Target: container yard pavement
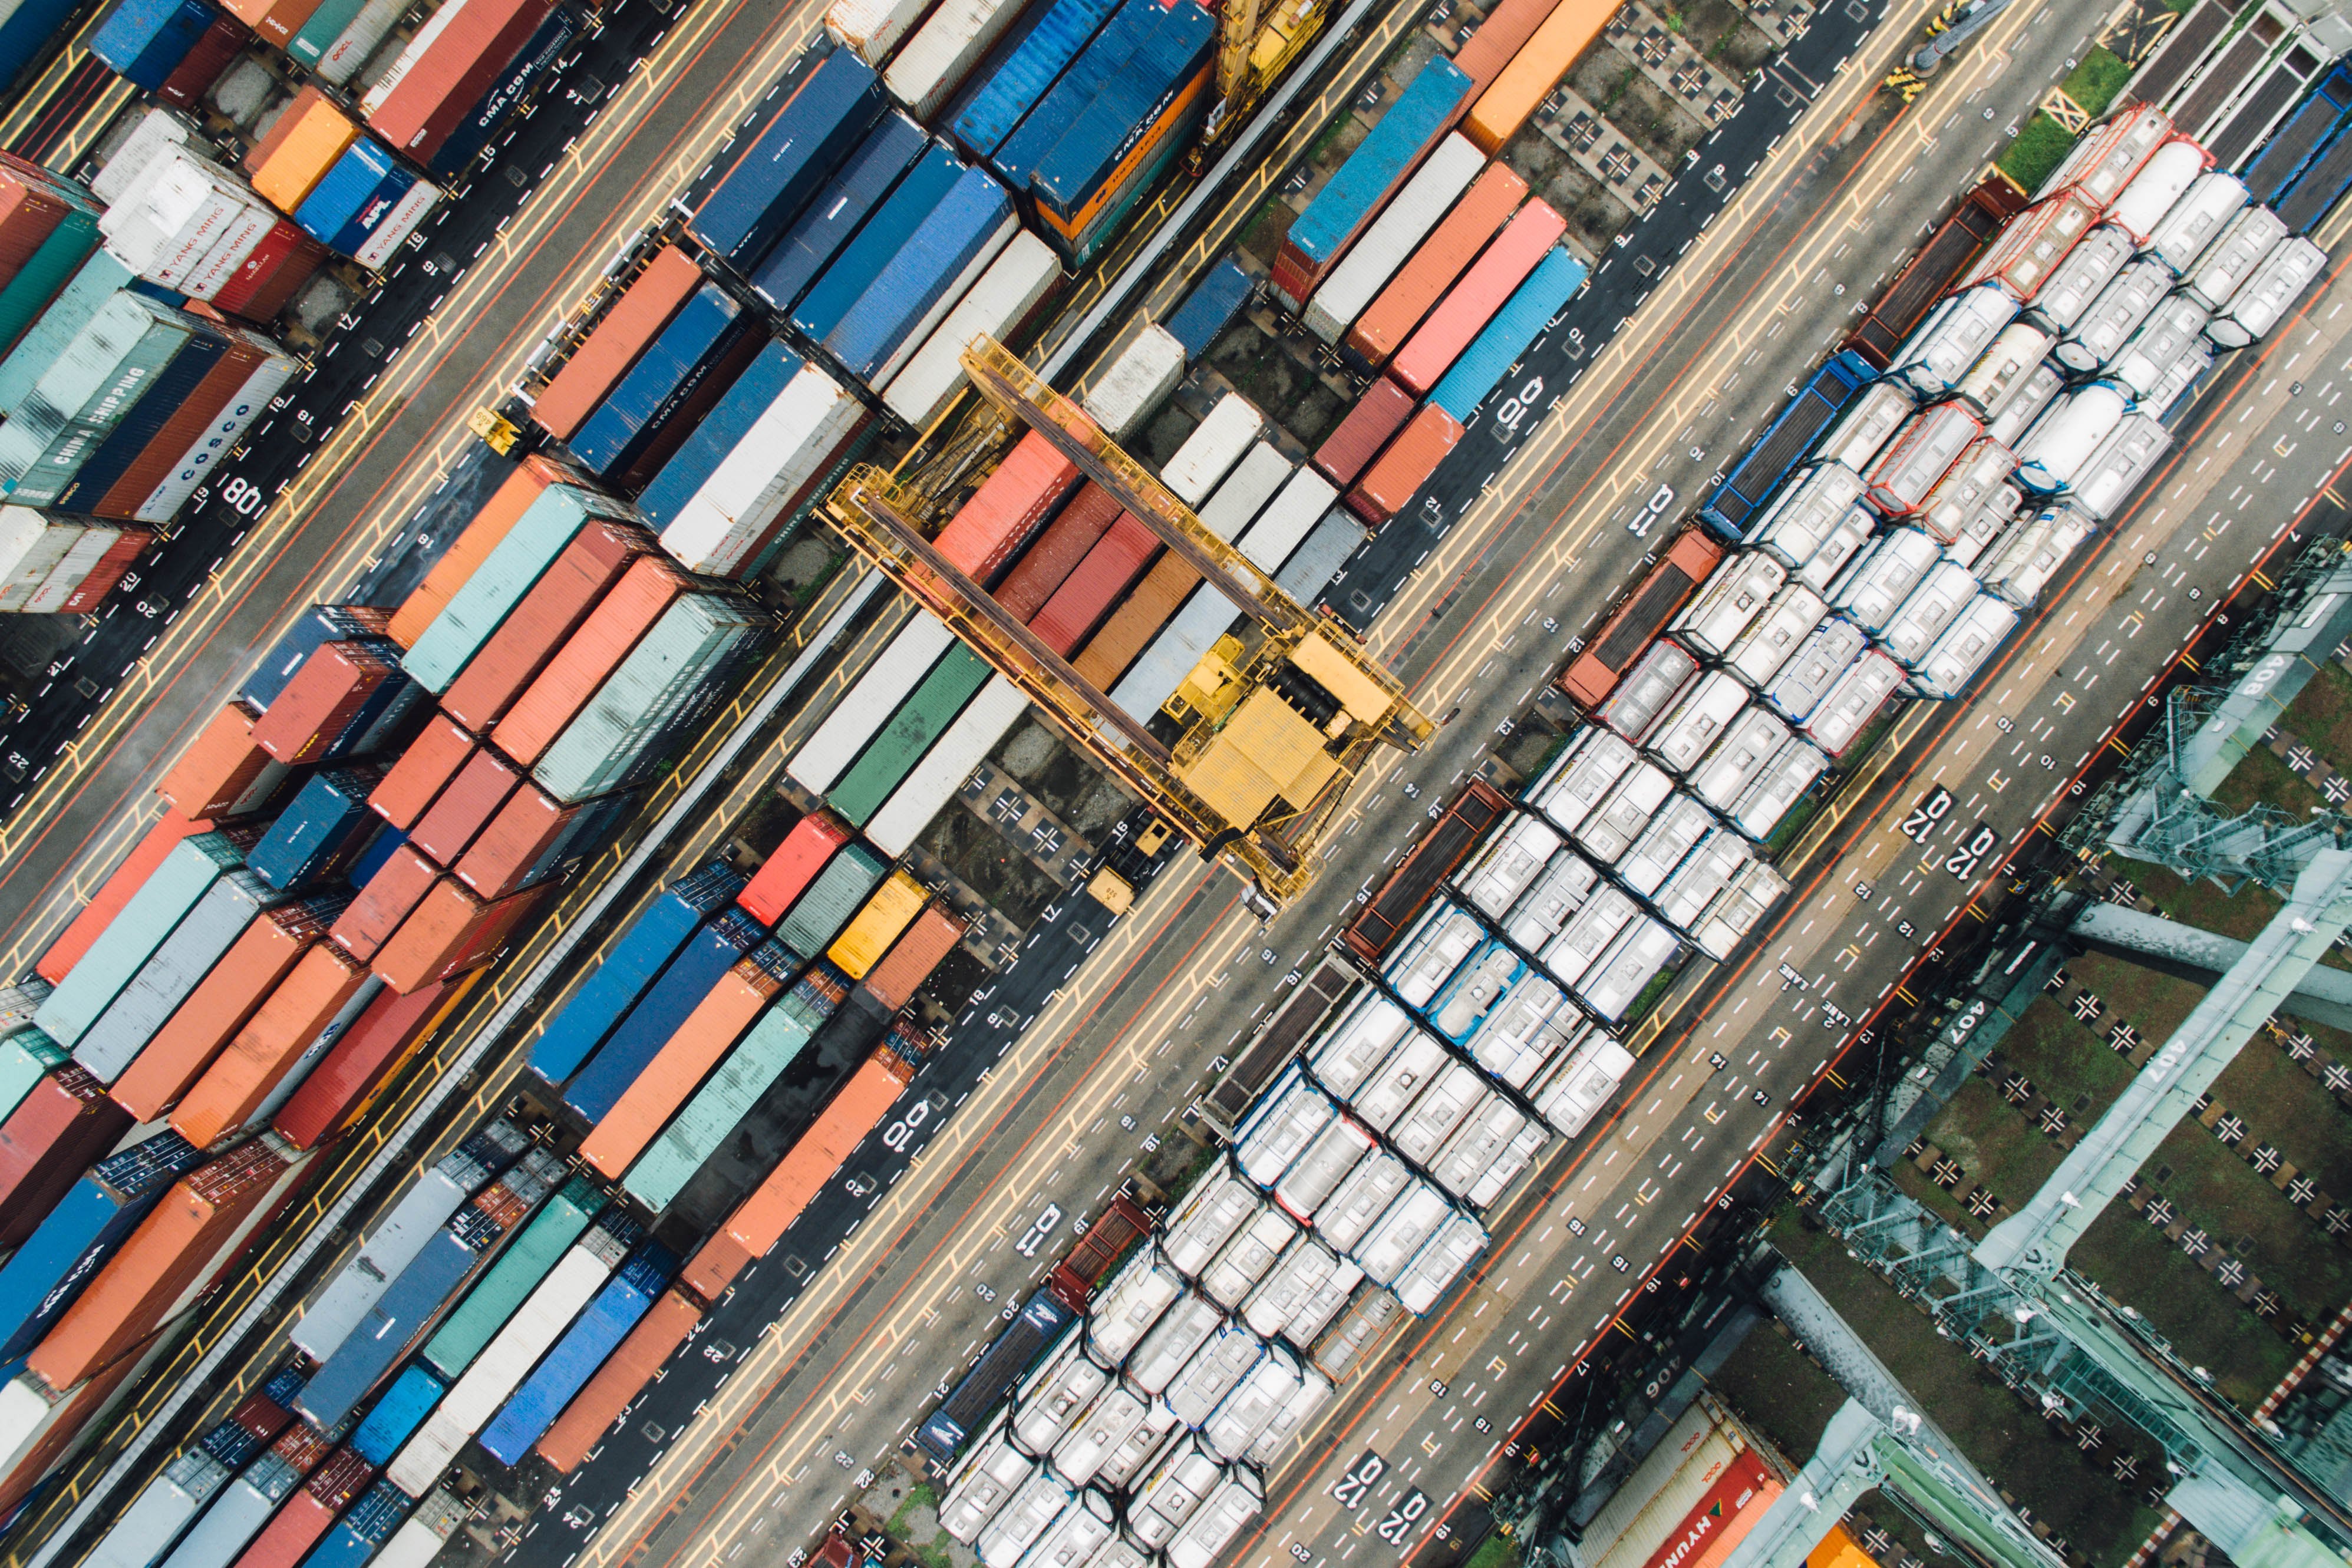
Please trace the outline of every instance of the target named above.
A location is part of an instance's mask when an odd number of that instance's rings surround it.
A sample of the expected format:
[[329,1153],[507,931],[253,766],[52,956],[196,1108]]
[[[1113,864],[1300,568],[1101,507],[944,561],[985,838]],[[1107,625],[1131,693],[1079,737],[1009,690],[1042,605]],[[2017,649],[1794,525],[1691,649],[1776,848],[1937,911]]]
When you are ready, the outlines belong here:
[[395,534],[468,441],[464,415],[502,395],[564,302],[583,298],[614,253],[712,154],[787,60],[817,32],[823,0],[755,0],[751,5],[697,5],[616,92],[567,155],[549,169],[509,229],[482,254],[296,479],[259,517],[217,575],[163,635],[0,831],[0,920],[13,936],[0,961],[25,969],[161,810],[148,791],[163,767],[234,690],[252,656],[299,608],[345,582]]
[[[603,1524],[583,1562],[718,1560],[744,1542],[786,1549],[841,1500],[856,1469],[887,1452],[964,1354],[1058,1249],[1058,1241],[1015,1249],[1048,1202],[1067,1216],[1087,1212],[1159,1120],[1188,1099],[1209,1054],[1229,1047],[1288,966],[1307,961],[1328,934],[1332,898],[1311,899],[1265,932],[1236,915],[1229,888],[1185,860],[1167,872],[1070,989],[1058,993],[923,1156],[760,1343],[744,1351],[728,1384],[676,1367],[692,1392],[660,1387],[641,1415],[676,1433],[657,1457],[632,1437],[614,1474],[593,1463],[566,1485],[566,1524],[544,1514],[519,1555],[530,1562],[562,1563],[587,1525]],[[1710,417],[1730,425],[1696,475],[1735,451],[1739,421],[1760,422],[1825,349],[1818,316],[1792,335],[1780,317],[1841,246],[1841,277],[1858,306],[1873,269],[1889,269],[1979,167],[1979,146],[1919,131],[1986,103],[2022,113],[2081,32],[2019,16],[1886,137],[1879,158],[1839,178],[1865,143],[1826,161],[1871,83],[1859,59],[1608,353],[1524,455],[1528,472],[1588,500],[1561,523],[1541,503],[1507,518],[1527,482],[1512,475],[1382,621],[1384,641],[1429,626],[1431,609],[1515,586],[1544,601],[1491,605],[1465,631],[1415,639],[1406,668],[1433,712],[1460,696],[1467,706],[1428,752],[1361,786],[1324,886],[1349,889],[1377,877],[1402,847],[1397,836],[1356,831],[1394,789],[1419,809],[1449,786],[1554,660],[1567,633],[1524,632],[1547,613],[1588,614],[1645,547],[1610,523],[1640,474],[1644,499],[1682,441],[1663,406],[1718,401]],[[1738,390],[1719,385],[1758,348],[1774,356]],[[1904,16],[1877,41],[1890,54],[1913,18]],[[686,1431],[676,1429],[709,1390],[709,1406]],[[2033,68],[2013,68],[2004,48],[2029,54]]]

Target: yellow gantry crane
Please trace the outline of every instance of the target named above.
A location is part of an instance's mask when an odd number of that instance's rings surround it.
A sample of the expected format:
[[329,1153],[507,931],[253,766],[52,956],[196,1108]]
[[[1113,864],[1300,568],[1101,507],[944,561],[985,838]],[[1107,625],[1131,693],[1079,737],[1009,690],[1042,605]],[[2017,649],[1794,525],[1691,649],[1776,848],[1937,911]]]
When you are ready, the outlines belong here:
[[[1343,629],[1297,604],[1098,428],[1076,403],[1054,390],[999,342],[977,338],[961,358],[984,406],[936,447],[928,439],[894,474],[868,465],[854,468],[828,500],[828,513],[849,541],[1024,692],[1060,729],[1212,861],[1223,861],[1254,888],[1264,915],[1299,894],[1318,870],[1318,845],[1349,785],[1381,746],[1418,750],[1435,727],[1405,696],[1393,676]],[[931,545],[943,501],[1024,426],[1042,435],[1247,619],[1242,635],[1222,639],[1167,710],[1178,731],[1172,743],[1117,705]]]
[[1187,153],[1188,167],[1197,175],[1210,152],[1237,128],[1262,97],[1317,35],[1328,15],[1330,0],[1276,0],[1270,9],[1261,8],[1260,0],[1225,0],[1220,16],[1217,73],[1218,101],[1211,108],[1199,141]]

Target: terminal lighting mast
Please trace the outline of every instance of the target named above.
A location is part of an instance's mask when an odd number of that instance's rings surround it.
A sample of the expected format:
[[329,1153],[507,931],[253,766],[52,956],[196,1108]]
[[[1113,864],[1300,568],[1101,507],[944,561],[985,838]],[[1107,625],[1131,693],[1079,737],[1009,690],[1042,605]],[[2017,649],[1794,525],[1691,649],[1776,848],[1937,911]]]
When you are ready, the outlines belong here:
[[[1290,600],[1265,572],[1210,530],[1155,476],[1108,438],[1076,403],[1053,390],[1001,344],[982,336],[964,352],[963,364],[985,402],[1006,418],[982,421],[982,429],[1011,430],[1014,420],[1041,434],[1252,622],[1255,648],[1235,663],[1204,707],[1192,708],[1172,746],[1118,705],[939,552],[930,541],[940,495],[955,487],[922,474],[856,466],[828,501],[829,513],[852,545],[982,655],[1081,747],[1211,860],[1222,860],[1255,890],[1263,916],[1303,892],[1318,872],[1317,848],[1350,782],[1381,746],[1418,750],[1435,727],[1408,701],[1393,676],[1346,632]],[[962,472],[975,466],[971,443],[956,440],[943,456]]]

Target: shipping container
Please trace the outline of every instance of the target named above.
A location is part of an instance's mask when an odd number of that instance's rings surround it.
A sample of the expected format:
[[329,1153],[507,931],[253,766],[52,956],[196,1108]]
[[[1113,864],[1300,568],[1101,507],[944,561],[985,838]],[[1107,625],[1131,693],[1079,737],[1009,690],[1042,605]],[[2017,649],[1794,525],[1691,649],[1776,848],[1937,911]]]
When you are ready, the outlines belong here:
[[105,1082],[118,1079],[251,926],[281,898],[247,871],[229,872],[214,883],[73,1049],[76,1061]]
[[568,803],[646,783],[668,759],[673,745],[725,695],[729,682],[755,647],[763,619],[748,599],[716,592],[686,596],[676,601],[597,691],[594,698],[533,768],[533,778],[551,796]]
[[1050,248],[1030,233],[1016,232],[982,275],[881,391],[886,402],[898,417],[919,431],[929,427],[969,383],[961,362],[961,355],[976,339],[983,336],[1003,342],[1020,335],[1020,329],[1060,279],[1059,265]]
[[961,941],[967,929],[965,924],[939,904],[928,905],[879,963],[866,974],[858,993],[872,999],[885,1012],[895,1013],[909,1005],[916,992],[937,967]]
[[452,878],[445,877],[435,883],[415,908],[371,960],[371,971],[391,989],[406,995],[494,962],[520,925],[541,906],[551,889],[543,883],[493,901],[480,898]]
[[1505,165],[1490,164],[1356,321],[1346,336],[1346,349],[1374,370],[1385,365],[1438,301],[1507,222],[1527,193],[1526,182]]
[[365,965],[373,959],[444,874],[439,865],[404,842],[394,850],[384,864],[364,882],[330,929],[331,938],[354,959]]
[[1867,650],[1823,695],[1804,724],[1804,733],[1833,758],[1850,747],[1867,725],[1906,684],[1903,667],[1875,649]]
[[420,629],[402,662],[410,677],[435,694],[446,691],[498,631],[522,599],[593,520],[627,521],[627,507],[570,486],[549,486],[535,496],[428,623]]
[[[2201,147],[2185,136],[2177,136],[2150,156],[2105,211],[2105,220],[2116,224],[2144,247],[2148,244],[2158,225],[2178,204],[2200,174],[2211,166],[2212,159]],[[2292,226],[2294,220],[2284,213]]]
[[1296,601],[1311,607],[1338,575],[1343,564],[1361,548],[1368,537],[1365,528],[1343,509],[1336,508],[1324,517],[1276,576],[1276,586]]
[[672,1354],[684,1343],[698,1322],[701,1315],[692,1300],[675,1289],[663,1292],[535,1445],[538,1452],[560,1472],[568,1474],[587,1458]]
[[1314,455],[1315,466],[1339,486],[1350,486],[1415,412],[1415,399],[1385,375],[1375,381]]
[[637,505],[651,528],[664,528],[676,520],[688,504],[737,448],[748,439],[758,422],[803,367],[802,358],[783,343],[771,342],[732,383],[639,497]]
[[472,841],[512,794],[521,776],[520,768],[489,747],[478,747],[409,832],[407,843],[439,866],[454,866]]
[[1449,134],[1438,144],[1308,300],[1303,319],[1310,331],[1326,343],[1336,346],[1486,165],[1486,157],[1458,134]]
[[416,826],[445,787],[476,754],[477,737],[445,716],[436,714],[391,766],[369,797],[369,808],[394,829],[404,832]]
[[106,302],[41,378],[0,431],[0,481],[16,505],[53,505],[91,452],[136,406],[140,391],[163,371],[198,333],[195,319],[142,296],[123,291]]
[[763,121],[748,138],[724,176],[697,207],[688,225],[698,239],[740,272],[751,275],[825,180],[881,118],[887,104],[873,69],[852,52],[842,49],[818,61],[772,107],[762,106]]
[[647,261],[532,401],[532,420],[558,440],[569,440],[703,283],[693,260],[674,245],[665,245]]
[[173,845],[117,915],[35,1012],[34,1020],[58,1045],[71,1049],[220,877],[238,868],[245,858],[227,836],[215,831],[194,835]]
[[722,863],[714,863],[672,884],[652,899],[533,1042],[530,1069],[546,1082],[559,1086],[572,1076],[709,916],[732,900],[744,885],[743,880]]
[[703,283],[567,442],[570,451],[589,471],[618,488],[634,488],[638,478],[655,474],[697,422],[709,406],[754,359],[762,342],[742,306],[716,284]]
[[1389,447],[1346,495],[1347,507],[1375,529],[1406,508],[1464,435],[1462,424],[1448,413],[1433,402],[1423,405]]
[[[461,111],[457,124],[425,164],[436,180],[460,180],[517,110],[530,100],[539,86],[565,60],[572,44],[583,29],[583,19],[561,5],[547,13],[521,47],[488,77],[488,83]],[[364,249],[355,257],[362,266],[382,267],[385,258]]]
[[1424,154],[1454,122],[1472,91],[1471,78],[1451,62],[1439,57],[1424,65],[1363,140],[1292,223],[1276,260],[1272,287],[1294,310],[1302,308],[1318,283],[1341,258],[1394,190],[1413,172]]
[[525,767],[538,761],[568,725],[593,701],[601,686],[678,599],[695,589],[694,578],[665,558],[648,553],[628,561],[611,591],[590,609],[578,627],[515,699],[490,734],[499,747]]
[[388,683],[400,677],[398,663],[375,648],[359,643],[337,642],[324,644],[310,656],[253,727],[254,742],[280,763],[297,765],[332,759],[354,721]]
[[2017,302],[1997,285],[1987,283],[1968,288],[1949,298],[1895,354],[1893,374],[1918,398],[1934,401],[1952,392],[1995,339],[2018,315]]
[[883,387],[908,361],[1020,227],[1004,188],[982,171],[970,169],[866,285],[823,341],[827,352],[856,378],[872,387]]
[[1688,529],[1675,538],[1656,568],[1626,597],[1595,633],[1559,683],[1562,691],[1589,707],[1601,704],[1664,625],[1680,610],[1721,559],[1724,552],[1700,530]]
[[62,1197],[0,1270],[0,1344],[13,1362],[34,1347],[179,1178],[202,1163],[202,1153],[166,1129],[98,1163]]
[[662,542],[671,554],[696,570],[724,576],[742,576],[759,566],[783,527],[793,518],[841,453],[866,426],[866,407],[830,376],[812,365],[803,367],[662,533]]
[[400,58],[362,100],[371,128],[396,151],[421,162],[431,162],[463,119],[549,15],[552,0],[452,0],[420,30]]
[[272,1117],[272,1128],[296,1148],[316,1147],[362,1116],[384,1084],[404,1067],[429,1035],[464,998],[477,975],[407,996],[384,988],[361,1014],[334,1046]]
[[884,882],[825,952],[826,959],[853,980],[864,979],[928,904],[931,892],[903,867]]
[[1364,962],[1377,965],[1405,927],[1416,920],[1435,890],[1450,878],[1473,847],[1508,812],[1508,800],[1482,781],[1474,779],[1447,807],[1374,893],[1341,934],[1341,944]]
[[157,90],[210,26],[216,13],[198,0],[121,0],[89,37],[87,47],[89,54],[132,85],[151,91]]
[[70,1062],[70,1055],[36,1028],[25,1023],[10,1024],[5,1034],[0,1034],[0,1121],[12,1113],[49,1071]]
[[[2041,288],[2083,235],[2103,218],[2102,206],[2071,191],[2038,203],[2011,222],[1958,280],[1961,289],[1990,281],[1997,284],[2021,304],[2032,305]],[[2144,241],[2144,234],[2123,224],[2137,243]],[[2115,209],[2106,209],[2104,215],[2113,220]]]
[[1540,199],[1523,205],[1399,350],[1389,371],[1408,392],[1426,396],[1522,284],[1537,270],[1565,230],[1565,219]]
[[738,909],[727,909],[694,935],[565,1088],[563,1102],[591,1125],[602,1121],[727,975],[766,942],[765,928]]
[[481,1434],[483,1448],[504,1463],[516,1465],[644,1317],[666,1288],[677,1264],[675,1256],[657,1244],[648,1243],[609,1281]]
[[1485,399],[1566,307],[1588,277],[1587,267],[1560,247],[1549,250],[1477,335],[1431,392],[1430,402],[1460,421],[1468,422]]
[[[199,485],[210,477],[218,463],[239,448],[243,436],[298,369],[296,360],[248,331],[244,339],[264,349],[258,363],[186,448],[171,460],[152,489],[142,499],[119,501],[112,493],[102,503],[110,513],[126,513],[139,521],[158,524],[170,521]],[[128,486],[144,469],[144,461],[127,473],[122,486]]]
[[158,783],[157,793],[184,818],[194,819],[236,817],[263,809],[286,781],[289,769],[254,743],[252,732],[257,716],[240,701],[233,699],[220,710]]
[[596,1123],[580,1151],[583,1158],[617,1180],[661,1131],[665,1122],[695,1093],[712,1068],[725,1059],[771,1001],[790,984],[802,961],[788,949],[770,942],[737,962],[667,1038],[656,1053]]
[[61,982],[118,916],[129,902],[182,840],[212,830],[210,821],[191,821],[167,810],[81,907],[72,922],[44,951],[34,966],[36,976],[51,983]]
[[312,944],[170,1114],[173,1127],[198,1146],[210,1146],[220,1136],[243,1125],[260,1107],[303,1052],[357,996],[369,978],[366,968],[331,945]]
[[1081,478],[1077,467],[1041,434],[1033,431],[1021,439],[966,503],[940,531],[933,545],[946,559],[983,588],[991,586],[1012,558],[1020,553]]
[[1847,350],[1832,357],[1740,458],[1725,479],[1710,493],[1700,512],[1700,519],[1726,539],[1740,539],[1758,513],[1846,406],[1875,378],[1870,367],[1858,353]]
[[2326,256],[2315,244],[2295,235],[2275,246],[2204,329],[2209,340],[2223,348],[2244,346],[2266,335],[2326,266]]
[[[257,193],[284,213],[294,214],[326,173],[342,158],[359,136],[359,129],[333,100],[315,87],[304,87],[281,110],[270,131],[245,155],[244,165]],[[269,38],[282,47],[291,35]],[[268,37],[268,20],[264,20],[263,36]]]
[[1159,537],[1144,523],[1123,511],[1028,624],[1043,642],[1066,659],[1094,635],[1112,604],[1143,576],[1160,546]]
[[476,1361],[530,1293],[536,1290],[605,1207],[607,1198],[603,1189],[586,1176],[573,1176],[551,1197],[469,1290],[462,1302],[443,1319],[420,1354],[418,1364],[430,1369],[445,1385],[456,1382]]
[[2130,236],[2116,226],[2103,224],[2090,230],[2052,273],[2037,294],[2027,318],[2055,335],[2069,329],[2137,249]]
[[33,1086],[0,1126],[0,1246],[14,1247],[23,1242],[95,1160],[115,1146],[131,1124],[127,1113],[107,1098],[104,1087],[84,1069],[68,1062],[51,1070]]
[[1465,134],[1487,155],[1496,157],[1565,75],[1576,58],[1599,37],[1616,9],[1608,0],[1560,0],[1470,106],[1461,123]]
[[839,779],[882,726],[956,641],[946,625],[919,608],[901,630],[845,694],[791,758],[786,768],[795,781],[814,793],[824,794]]
[[631,791],[605,796],[577,805],[564,805],[526,779],[465,854],[455,872],[480,897],[495,900],[534,885],[567,876],[578,865],[602,852],[618,834],[638,802]]
[[877,276],[898,252],[907,235],[916,232],[971,171],[946,147],[936,143],[917,157],[869,217],[836,252],[792,310],[792,322],[809,340],[822,342],[843,320]]
[[1118,501],[1099,486],[1087,480],[995,589],[993,595],[1010,615],[1025,623],[1031,621],[1074,572],[1120,514]]
[[990,680],[866,825],[866,839],[891,856],[904,855],[927,826],[1028,708],[1027,698],[1009,679],[1000,674]]
[[1083,408],[1113,440],[1127,442],[1173,391],[1183,377],[1187,361],[1183,346],[1164,327],[1148,323],[1112,360],[1107,369],[1083,387],[1080,396]]
[[356,858],[381,823],[366,808],[366,799],[381,778],[380,768],[338,768],[311,777],[246,857],[252,872],[269,886],[284,892],[300,892],[341,875]]
[[[143,448],[127,461],[108,489],[85,502],[94,514],[111,518],[161,520],[149,514],[148,502],[173,476],[174,470],[231,413],[245,389],[276,355],[271,341],[240,328],[230,330],[224,352],[195,387],[166,413]],[[91,477],[87,471],[77,482]]]

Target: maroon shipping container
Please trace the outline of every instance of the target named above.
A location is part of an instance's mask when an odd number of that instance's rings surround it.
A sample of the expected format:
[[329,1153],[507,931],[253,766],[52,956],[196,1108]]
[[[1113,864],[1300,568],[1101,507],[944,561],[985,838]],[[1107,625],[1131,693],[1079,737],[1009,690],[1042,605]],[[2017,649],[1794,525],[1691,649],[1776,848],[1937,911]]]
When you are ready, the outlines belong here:
[[655,555],[638,558],[496,726],[490,737],[506,754],[526,768],[536,763],[640,640],[678,597],[696,589],[698,580],[665,557]]
[[455,869],[458,876],[478,897],[496,900],[527,887],[533,868],[588,804],[563,805],[525,779],[478,836]]
[[473,735],[437,713],[390,768],[369,798],[369,807],[394,827],[406,832],[423,818],[443,789],[473,757],[478,743]]
[[402,1067],[463,993],[469,980],[425,987],[406,995],[388,989],[380,993],[272,1120],[273,1128],[298,1150],[311,1148],[327,1140],[365,1111],[377,1091]]
[[68,210],[68,204],[32,174],[0,166],[0,287],[12,280],[61,222]]
[[1089,481],[1083,486],[993,592],[996,600],[1013,615],[1025,623],[1034,618],[1078,566],[1119,514],[1119,502],[1100,486]]
[[307,660],[254,726],[254,741],[280,762],[294,764],[319,760],[374,693],[397,673],[391,662],[362,644],[331,641]]
[[1066,659],[1087,640],[1115,602],[1140,578],[1160,549],[1160,538],[1144,524],[1124,511],[1028,625],[1049,646]]
[[441,879],[372,962],[373,970],[392,989],[405,995],[492,962],[516,925],[526,916],[549,889],[542,885],[493,902],[480,900],[452,878]]
[[410,844],[403,844],[388,858],[346,907],[328,932],[330,938],[358,961],[370,962],[419,904],[442,874],[441,868]]
[[166,104],[184,109],[192,108],[220,78],[243,47],[248,36],[247,27],[233,16],[220,16],[157,89],[157,96]]
[[104,495],[89,503],[95,516],[130,519],[155,489],[170,477],[176,462],[196,443],[266,357],[265,346],[239,331],[233,332],[228,349]]
[[68,1062],[43,1078],[0,1127],[0,1249],[14,1248],[30,1235],[91,1163],[107,1154],[132,1124],[129,1113],[108,1098],[104,1086],[80,1065]]
[[1464,427],[1441,407],[1427,403],[1345,497],[1347,507],[1376,528],[1404,508],[1464,434]]
[[369,124],[389,146],[420,162],[428,163],[449,135],[467,115],[552,9],[552,0],[449,0],[462,7],[368,116]]
[[153,531],[142,528],[126,527],[61,606],[64,613],[80,614],[93,612],[123,579],[138,558],[156,539]]
[[454,867],[472,841],[513,793],[521,775],[520,769],[488,747],[478,748],[410,833],[408,843],[442,866]]
[[1415,398],[1384,375],[1365,391],[1360,401],[1314,455],[1314,465],[1342,490],[1352,485],[1412,415],[1415,406]]
[[593,520],[520,602],[493,636],[469,662],[441,699],[442,710],[475,731],[488,733],[581,626],[636,558],[658,552],[658,542],[646,531],[622,523]]

